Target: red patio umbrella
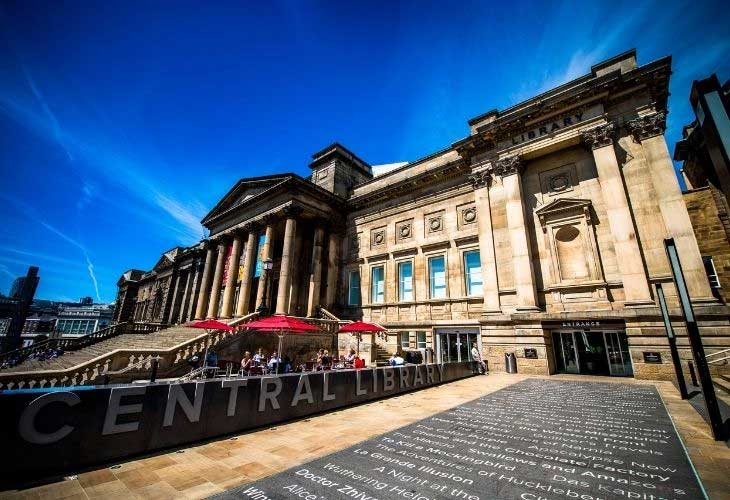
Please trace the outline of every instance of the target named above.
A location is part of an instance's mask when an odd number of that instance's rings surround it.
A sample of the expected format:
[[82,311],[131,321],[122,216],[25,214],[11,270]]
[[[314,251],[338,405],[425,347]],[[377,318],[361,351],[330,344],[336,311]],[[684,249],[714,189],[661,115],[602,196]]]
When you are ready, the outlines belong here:
[[[284,336],[288,333],[302,333],[318,331],[318,328],[301,320],[293,317],[282,315],[275,315],[248,323],[244,325],[247,328],[262,331],[276,332],[279,338],[279,344],[278,349],[279,359],[282,359],[282,343]],[[277,362],[277,374],[278,374],[280,362]]]
[[[235,328],[228,325],[228,324],[212,319],[202,320],[203,321],[192,322],[184,325],[188,327],[195,328],[204,329],[209,336],[212,331],[220,330],[227,331],[233,331]],[[203,362],[203,367],[206,367],[208,348],[207,343]]]
[[386,332],[387,330],[381,326],[376,324],[363,322],[364,321],[356,321],[346,325],[339,330],[338,333],[354,333],[357,339],[357,353],[359,357],[359,347],[362,333],[367,333]]

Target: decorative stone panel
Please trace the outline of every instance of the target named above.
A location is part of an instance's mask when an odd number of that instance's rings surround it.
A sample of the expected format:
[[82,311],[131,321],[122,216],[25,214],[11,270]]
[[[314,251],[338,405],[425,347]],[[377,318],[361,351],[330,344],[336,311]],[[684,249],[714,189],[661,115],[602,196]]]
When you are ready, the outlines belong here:
[[444,216],[444,210],[432,213],[425,215],[425,230],[426,236],[443,232],[445,223]]
[[375,229],[371,230],[371,236],[370,238],[371,248],[376,248],[381,247],[386,245],[386,227],[375,228]]
[[457,217],[458,225],[459,229],[467,228],[476,224],[478,215],[476,207],[474,203],[469,203],[457,207]]
[[410,219],[398,222],[395,224],[396,242],[398,243],[411,240],[413,237],[414,230],[413,223],[413,219]]
[[569,164],[539,173],[539,179],[543,198],[549,198],[559,196],[573,191],[578,184],[576,164]]

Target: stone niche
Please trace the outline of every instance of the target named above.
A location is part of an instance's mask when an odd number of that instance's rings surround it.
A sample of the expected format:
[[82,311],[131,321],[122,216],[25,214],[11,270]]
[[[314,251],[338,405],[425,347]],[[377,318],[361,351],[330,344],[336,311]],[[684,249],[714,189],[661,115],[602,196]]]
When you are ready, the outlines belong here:
[[596,241],[592,204],[590,200],[571,198],[559,198],[536,210],[543,234],[543,243],[549,257],[550,274],[551,280],[545,290],[552,293],[552,303],[569,304],[573,302],[594,302],[607,300],[606,284],[602,274],[598,249]]

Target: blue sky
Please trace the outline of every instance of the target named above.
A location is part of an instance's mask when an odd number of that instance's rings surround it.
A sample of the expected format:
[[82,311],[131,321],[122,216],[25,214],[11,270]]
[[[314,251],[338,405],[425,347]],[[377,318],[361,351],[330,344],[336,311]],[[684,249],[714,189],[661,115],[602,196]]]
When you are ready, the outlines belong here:
[[114,300],[118,276],[128,268],[150,269],[164,249],[193,243],[204,235],[199,221],[238,178],[287,171],[307,175],[309,155],[337,139],[372,164],[410,161],[444,147],[469,133],[466,120],[495,107],[503,108],[588,72],[591,65],[635,46],[641,64],[669,54],[674,56],[667,138],[671,147],[692,117],[687,100],[691,81],[717,71],[722,80],[730,78],[730,15],[723,2],[455,2],[362,2],[350,7],[346,2],[118,2],[0,1],[0,291],[7,293],[12,279],[32,264],[41,266],[38,298],[74,300],[86,294],[104,302]]

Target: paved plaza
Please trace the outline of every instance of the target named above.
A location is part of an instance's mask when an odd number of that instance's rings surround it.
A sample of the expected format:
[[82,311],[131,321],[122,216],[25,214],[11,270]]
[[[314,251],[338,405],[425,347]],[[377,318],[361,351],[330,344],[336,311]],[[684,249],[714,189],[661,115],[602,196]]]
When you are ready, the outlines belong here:
[[[203,498],[219,494],[224,498],[298,497],[305,493],[315,498],[401,498],[523,498],[527,500],[571,498],[569,491],[606,498],[702,498],[702,492],[669,417],[673,421],[710,498],[730,498],[730,451],[724,443],[713,442],[706,424],[688,402],[682,401],[671,383],[566,376],[542,377],[501,374],[471,378],[294,422],[91,471],[43,485],[33,485],[0,494],[4,498]],[[599,454],[575,440],[579,433],[585,441],[586,433],[594,435],[604,453]],[[350,493],[328,491],[327,481],[341,483],[334,490],[351,486]],[[549,459],[550,448],[571,451]],[[551,484],[552,492],[543,491],[545,484]],[[492,430],[479,434],[478,427]]]

